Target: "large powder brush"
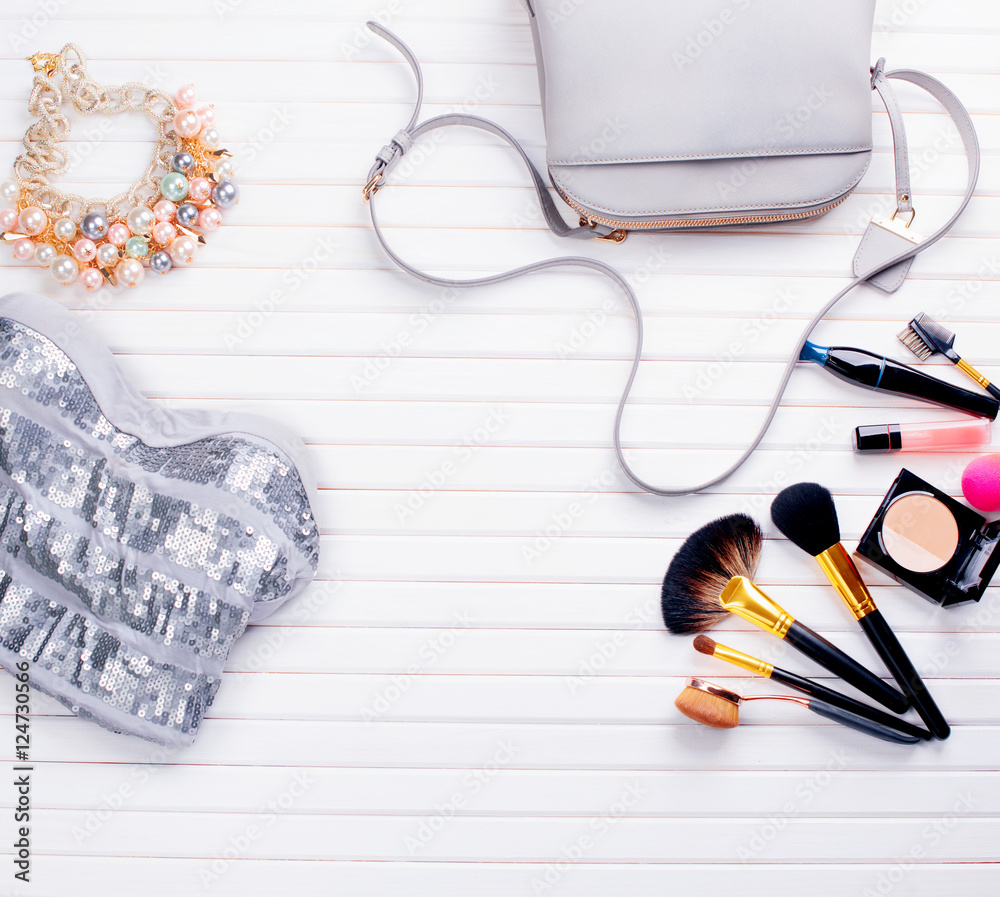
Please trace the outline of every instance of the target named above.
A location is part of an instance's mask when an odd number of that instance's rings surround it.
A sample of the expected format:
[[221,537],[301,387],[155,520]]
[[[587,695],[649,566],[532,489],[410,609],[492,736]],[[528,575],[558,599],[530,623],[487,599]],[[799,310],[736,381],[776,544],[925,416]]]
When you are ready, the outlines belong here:
[[710,522],[691,535],[678,551],[669,565],[661,591],[661,601],[664,620],[668,629],[675,634],[686,634],[703,631],[717,624],[730,613],[717,599],[735,575],[752,580],[756,574],[763,546],[763,534],[756,521],[744,514],[734,514]]
[[871,643],[934,736],[943,740],[950,735],[950,727],[894,633],[876,606],[853,561],[840,541],[839,521],[833,497],[829,490],[817,483],[803,482],[786,488],[775,497],[771,509],[772,520],[780,531],[793,543],[813,557],[850,610]]
[[733,613],[778,637],[875,700],[897,713],[903,713],[909,704],[907,698],[825,639],[798,621],[756,586],[751,578],[756,571],[762,550],[763,536],[758,524],[746,514],[734,514],[711,522],[693,533],[680,548],[666,571],[661,593],[662,611],[667,628],[673,633],[693,633],[709,628]]

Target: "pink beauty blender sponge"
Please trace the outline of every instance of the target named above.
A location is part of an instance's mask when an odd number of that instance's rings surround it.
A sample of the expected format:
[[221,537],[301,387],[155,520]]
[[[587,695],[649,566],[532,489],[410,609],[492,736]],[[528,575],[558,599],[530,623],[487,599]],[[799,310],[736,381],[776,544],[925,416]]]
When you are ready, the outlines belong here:
[[963,493],[967,501],[978,510],[990,513],[1000,510],[1000,454],[994,453],[981,456],[970,462],[964,470],[961,483]]

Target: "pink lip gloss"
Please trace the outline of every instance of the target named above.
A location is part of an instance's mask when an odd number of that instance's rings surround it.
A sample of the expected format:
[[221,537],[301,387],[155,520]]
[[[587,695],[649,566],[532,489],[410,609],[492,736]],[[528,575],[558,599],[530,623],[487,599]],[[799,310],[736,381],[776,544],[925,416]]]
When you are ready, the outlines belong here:
[[855,451],[862,453],[888,453],[900,451],[931,451],[953,448],[978,448],[989,445],[991,440],[991,429],[989,419],[965,419],[920,423],[868,425],[855,427],[853,444]]

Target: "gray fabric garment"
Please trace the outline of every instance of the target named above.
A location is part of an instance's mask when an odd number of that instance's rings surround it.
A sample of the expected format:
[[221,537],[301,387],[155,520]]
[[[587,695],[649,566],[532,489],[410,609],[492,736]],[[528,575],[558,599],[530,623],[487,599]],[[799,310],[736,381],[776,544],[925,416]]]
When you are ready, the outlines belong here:
[[110,352],[59,305],[39,295],[11,294],[0,298],[0,664],[11,673],[18,662],[30,662],[30,684],[55,697],[75,713],[116,732],[134,734],[164,744],[190,744],[217,690],[230,649],[250,621],[262,619],[309,586],[317,570],[320,539],[310,500],[315,485],[303,475],[304,446],[267,421],[240,414],[171,410],[150,402],[128,383]]

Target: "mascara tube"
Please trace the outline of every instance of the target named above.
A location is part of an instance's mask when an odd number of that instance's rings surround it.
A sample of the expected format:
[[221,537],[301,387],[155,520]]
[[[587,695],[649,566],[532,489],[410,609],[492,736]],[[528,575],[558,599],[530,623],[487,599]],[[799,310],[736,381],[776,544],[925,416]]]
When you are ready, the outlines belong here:
[[855,428],[853,440],[854,451],[861,453],[892,453],[900,451],[932,451],[955,448],[971,449],[987,447],[991,441],[991,424],[988,419],[965,419],[918,423],[861,425]]
[[857,348],[840,346],[824,347],[807,341],[800,354],[800,360],[812,362],[822,367],[841,380],[882,392],[909,397],[961,411],[994,421],[1000,409],[1000,402],[992,396],[975,393],[929,375],[894,360]]

